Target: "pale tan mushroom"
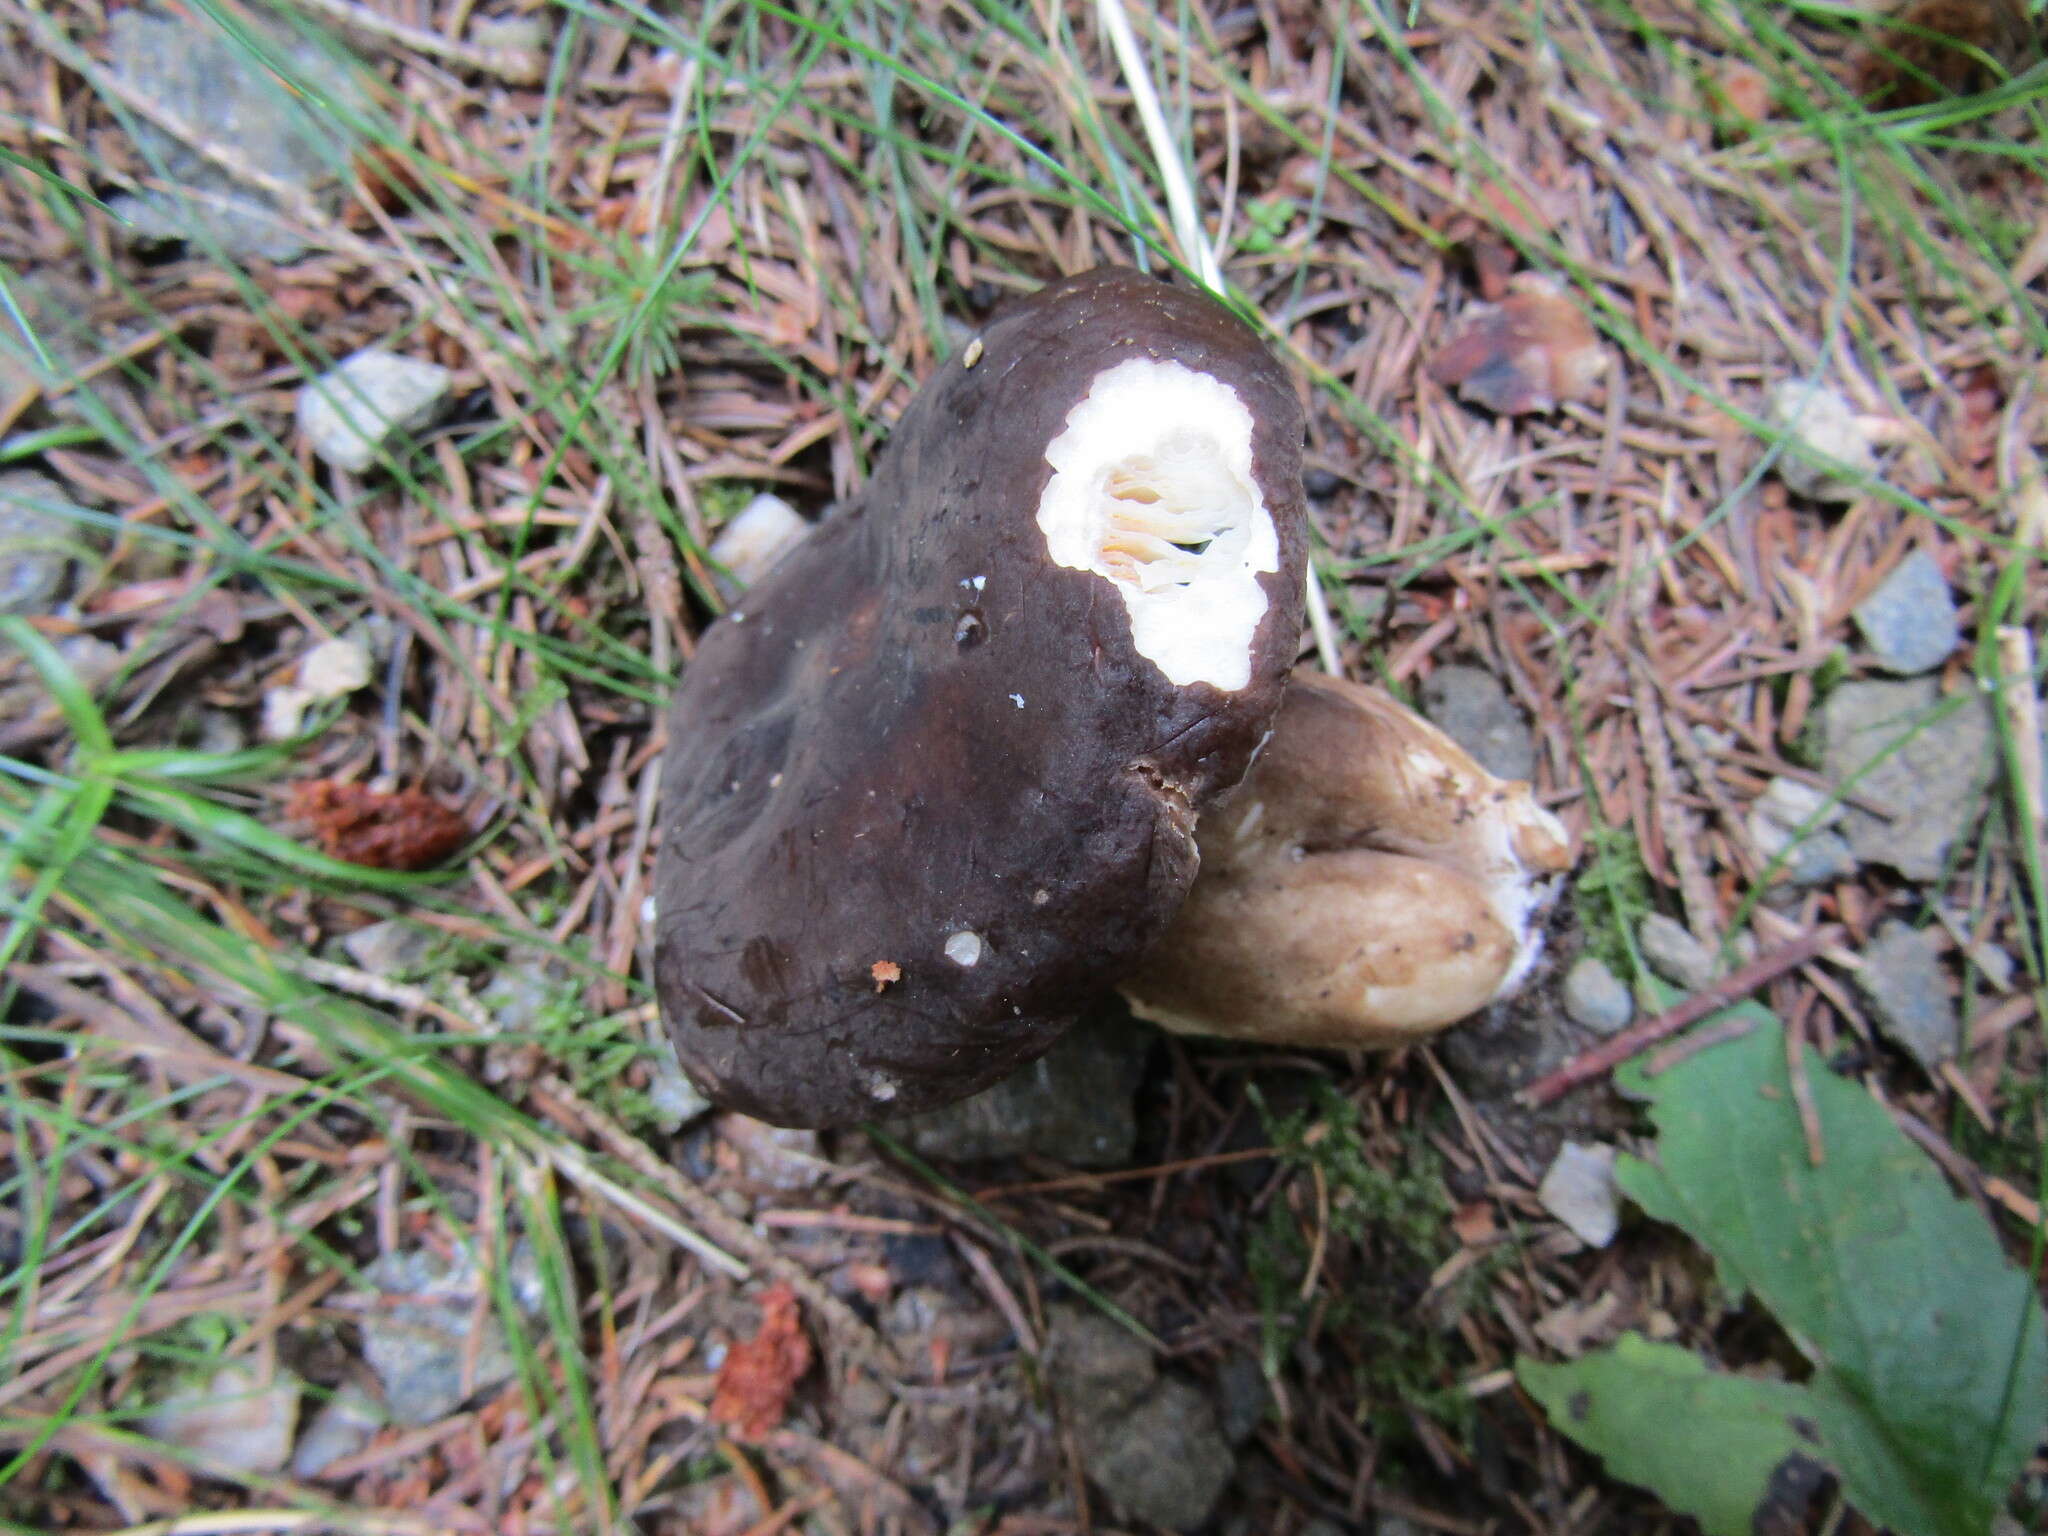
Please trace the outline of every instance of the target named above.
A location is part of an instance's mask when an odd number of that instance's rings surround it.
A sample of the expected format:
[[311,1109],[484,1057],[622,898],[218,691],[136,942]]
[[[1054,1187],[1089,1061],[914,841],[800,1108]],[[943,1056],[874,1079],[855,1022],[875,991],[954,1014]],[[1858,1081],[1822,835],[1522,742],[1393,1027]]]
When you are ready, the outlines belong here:
[[1312,1047],[1384,1046],[1403,1043],[1467,1016],[1520,986],[1541,949],[1539,918],[1572,856],[1565,830],[1522,783],[1495,779],[1443,733],[1381,691],[1318,674],[1297,672],[1267,744],[1238,791],[1199,821],[1200,873],[1173,924],[1122,989],[1136,1014],[1175,1031]]

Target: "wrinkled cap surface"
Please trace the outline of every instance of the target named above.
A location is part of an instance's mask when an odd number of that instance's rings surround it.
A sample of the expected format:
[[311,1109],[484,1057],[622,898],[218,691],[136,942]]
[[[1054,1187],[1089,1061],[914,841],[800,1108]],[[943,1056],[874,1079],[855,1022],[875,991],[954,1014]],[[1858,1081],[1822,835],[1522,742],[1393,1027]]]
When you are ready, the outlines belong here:
[[1276,709],[1297,641],[1303,553],[1299,408],[1286,376],[1246,327],[1213,301],[1122,269],[1105,269],[1059,282],[1007,309],[920,390],[888,444],[869,486],[706,634],[675,701],[665,754],[656,881],[657,972],[662,1009],[685,1069],[716,1102],[780,1124],[822,1126],[917,1111],[976,1092],[1047,1049],[1081,1005],[1120,978],[1174,915],[1197,869],[1193,827],[1200,808],[1242,776]]

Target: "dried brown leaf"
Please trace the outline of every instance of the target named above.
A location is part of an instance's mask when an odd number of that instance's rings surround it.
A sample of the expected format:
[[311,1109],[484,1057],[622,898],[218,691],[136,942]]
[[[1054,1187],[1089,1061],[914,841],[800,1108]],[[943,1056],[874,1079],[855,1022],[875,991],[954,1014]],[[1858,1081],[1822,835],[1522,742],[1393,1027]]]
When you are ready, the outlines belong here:
[[1608,364],[1607,353],[1586,317],[1554,282],[1537,274],[1523,273],[1511,280],[1509,295],[1499,303],[1476,306],[1430,364],[1431,379],[1456,390],[1461,399],[1505,416],[1552,411],[1560,402],[1585,397]]

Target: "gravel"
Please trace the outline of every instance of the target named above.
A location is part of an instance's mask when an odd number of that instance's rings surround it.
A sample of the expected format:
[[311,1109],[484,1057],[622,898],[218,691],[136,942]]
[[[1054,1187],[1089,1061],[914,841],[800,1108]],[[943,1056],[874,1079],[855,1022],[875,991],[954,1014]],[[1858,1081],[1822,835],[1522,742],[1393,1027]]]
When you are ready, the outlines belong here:
[[1924,546],[1908,554],[1877,589],[1854,610],[1855,620],[1878,665],[1889,672],[1910,677],[1938,668],[1962,643],[1956,603],[1938,561]]

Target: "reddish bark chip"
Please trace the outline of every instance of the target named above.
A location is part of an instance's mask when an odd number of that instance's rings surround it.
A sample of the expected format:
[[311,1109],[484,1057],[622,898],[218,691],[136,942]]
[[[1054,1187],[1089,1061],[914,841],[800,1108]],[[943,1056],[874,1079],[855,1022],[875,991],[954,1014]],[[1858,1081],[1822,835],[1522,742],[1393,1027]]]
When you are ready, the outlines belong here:
[[758,1440],[773,1431],[785,1416],[792,1391],[813,1362],[812,1345],[802,1329],[798,1302],[789,1284],[777,1283],[759,1296],[762,1321],[754,1338],[732,1344],[719,1370],[710,1414],[713,1422],[730,1426],[741,1440]]
[[462,816],[429,795],[415,790],[380,792],[363,785],[335,780],[311,780],[294,785],[287,806],[287,816],[310,827],[322,851],[331,857],[361,866],[398,871],[420,870],[444,862],[468,841],[471,831]]

